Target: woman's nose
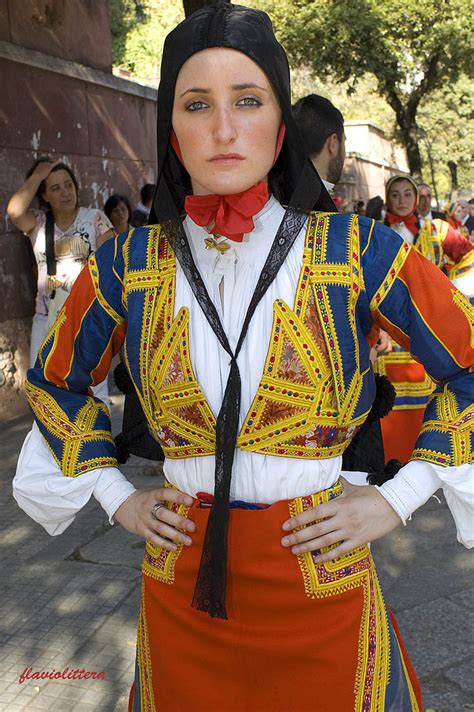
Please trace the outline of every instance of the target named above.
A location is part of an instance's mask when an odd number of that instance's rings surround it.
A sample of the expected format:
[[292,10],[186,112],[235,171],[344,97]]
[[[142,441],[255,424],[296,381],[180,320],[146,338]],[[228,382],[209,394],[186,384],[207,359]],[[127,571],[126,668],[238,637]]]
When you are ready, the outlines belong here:
[[230,111],[226,108],[217,109],[215,120],[214,131],[214,135],[217,141],[223,143],[228,143],[232,141],[236,138],[237,132],[236,134],[235,124]]

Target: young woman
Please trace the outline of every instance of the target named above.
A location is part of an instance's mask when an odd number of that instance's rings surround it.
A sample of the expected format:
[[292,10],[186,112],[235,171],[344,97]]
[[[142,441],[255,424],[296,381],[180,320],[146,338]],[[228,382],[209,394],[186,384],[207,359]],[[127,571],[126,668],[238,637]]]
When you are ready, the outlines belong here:
[[445,206],[445,211],[446,221],[456,230],[462,235],[469,239],[470,236],[468,228],[463,224],[464,212],[461,201],[455,201]]
[[386,192],[385,200],[387,208],[385,219],[385,224],[389,226],[396,232],[409,244],[414,244],[419,232],[420,226],[416,210],[418,202],[418,191],[416,183],[410,176],[400,175],[394,175],[387,183],[385,188]]
[[130,227],[131,221],[132,211],[130,202],[127,197],[119,194],[112,194],[107,200],[104,206],[104,212],[112,224],[117,235],[119,235],[123,232],[127,231]]
[[[43,158],[35,162],[27,174],[27,180],[10,199],[7,208],[8,216],[15,226],[30,237],[38,268],[36,307],[33,319],[30,352],[30,365],[34,366],[39,348],[47,333],[48,310],[51,293],[61,285],[55,269],[54,243],[66,236],[82,238],[89,246],[89,251],[94,251],[113,234],[112,225],[102,211],[92,208],[80,207],[78,201],[78,185],[76,177],[69,166],[64,163]],[[48,263],[47,232],[51,232],[51,255]],[[35,196],[38,201],[40,209],[30,208]],[[48,266],[54,265],[52,270]]]
[[[469,425],[443,404],[448,401],[466,412],[473,391],[468,370],[473,360],[467,315],[457,307],[448,280],[420,257],[387,228],[359,216],[310,212],[313,207],[330,211],[331,202],[306,155],[291,116],[288,62],[265,13],[221,2],[194,13],[169,35],[164,46],[158,113],[158,181],[153,224],[105,244],[81,274],[52,337],[42,348],[40,367],[29,372],[27,389],[37,420],[21,454],[14,486],[17,501],[52,533],[62,532],[92,492],[116,522],[146,539],[136,674],[130,709],[304,712],[422,709],[416,678],[385,608],[367,542],[390,531],[444,483],[457,503],[467,469],[464,456],[445,436],[446,427],[461,435]],[[369,411],[375,389],[368,347],[375,323],[412,345],[443,386],[433,402],[428,429],[420,436],[416,458],[383,487],[355,487],[340,478],[341,454]],[[118,470],[106,412],[86,395],[88,386],[105,371],[120,347],[151,429],[164,450],[167,487],[136,491]],[[32,453],[47,454],[48,444],[55,455],[44,469]],[[59,489],[64,475],[72,477],[66,504]],[[80,427],[82,445],[72,453],[69,445]],[[443,301],[442,319],[437,319],[431,305]],[[38,504],[48,487],[48,506]]]
[[[426,406],[434,385],[421,363],[412,357],[409,350],[392,340],[390,351],[380,355],[374,365],[374,369],[378,374],[388,377],[396,392],[395,403],[390,413],[381,420],[382,437],[386,462],[394,459],[404,463],[409,460],[415,447],[422,425]],[[407,244],[414,245],[417,241],[420,228],[416,208],[418,201],[417,186],[410,176],[395,175],[387,182],[385,200],[387,208],[385,219],[385,224],[398,234]]]

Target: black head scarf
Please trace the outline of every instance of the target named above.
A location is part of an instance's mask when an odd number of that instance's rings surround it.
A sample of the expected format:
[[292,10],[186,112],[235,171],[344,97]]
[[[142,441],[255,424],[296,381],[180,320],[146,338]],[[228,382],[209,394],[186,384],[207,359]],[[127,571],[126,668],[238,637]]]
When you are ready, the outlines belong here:
[[[308,157],[291,113],[290,76],[286,54],[275,38],[270,20],[265,13],[226,2],[220,2],[195,12],[172,31],[165,40],[158,97],[158,179],[150,221],[160,224],[181,265],[196,298],[223,348],[230,355],[230,371],[220,411],[216,420],[216,459],[214,505],[210,513],[192,606],[214,617],[227,618],[225,602],[227,567],[227,540],[231,475],[238,432],[241,390],[241,384],[237,358],[255,309],[276,275],[294,240],[303,226],[308,212],[313,209],[335,211],[335,206]],[[212,47],[234,49],[248,56],[264,71],[278,98],[286,131],[281,152],[269,175],[269,188],[283,205],[288,206],[251,300],[236,348],[232,351],[217,313],[195,264],[182,226],[185,196],[191,193],[190,177],[169,143],[176,80],[183,64],[195,53]]]
[[189,175],[169,144],[176,81],[181,68],[188,59],[199,51],[214,47],[235,49],[248,56],[264,71],[278,97],[286,130],[285,140],[278,159],[270,174],[270,189],[282,204],[306,212],[315,209],[334,212],[335,206],[306,153],[304,145],[292,116],[289,66],[285,51],[276,39],[270,19],[264,12],[225,2],[220,2],[196,12],[179,24],[166,38],[163,52],[158,99],[157,135],[158,143],[158,174],[157,185],[150,222],[156,222],[163,225],[184,215],[184,197],[191,192]]

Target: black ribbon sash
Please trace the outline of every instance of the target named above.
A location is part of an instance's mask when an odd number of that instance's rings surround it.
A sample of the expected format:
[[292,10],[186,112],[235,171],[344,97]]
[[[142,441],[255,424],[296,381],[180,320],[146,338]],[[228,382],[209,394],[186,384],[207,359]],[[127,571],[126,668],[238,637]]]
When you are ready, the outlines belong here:
[[241,396],[241,380],[237,359],[255,309],[273,281],[307,219],[307,214],[287,208],[259,277],[256,287],[248,308],[236,348],[233,353],[217,312],[194,261],[184,229],[181,224],[174,237],[174,250],[189,284],[205,316],[223,348],[230,357],[230,370],[223,399],[216,422],[215,483],[214,504],[210,511],[192,605],[195,609],[206,612],[212,617],[227,619],[225,600],[227,575],[227,544],[231,475],[238,434]]

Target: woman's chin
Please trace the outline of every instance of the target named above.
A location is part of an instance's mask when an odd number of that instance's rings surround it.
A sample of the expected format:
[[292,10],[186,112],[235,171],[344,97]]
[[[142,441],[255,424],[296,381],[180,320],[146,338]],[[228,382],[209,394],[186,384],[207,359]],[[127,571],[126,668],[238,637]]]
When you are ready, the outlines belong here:
[[259,178],[250,178],[244,180],[222,181],[215,181],[205,186],[199,186],[199,190],[194,190],[194,194],[201,194],[228,195],[232,195],[244,192],[252,187],[259,182]]

